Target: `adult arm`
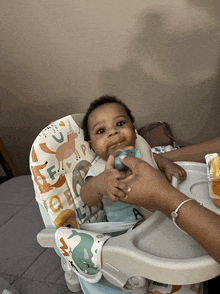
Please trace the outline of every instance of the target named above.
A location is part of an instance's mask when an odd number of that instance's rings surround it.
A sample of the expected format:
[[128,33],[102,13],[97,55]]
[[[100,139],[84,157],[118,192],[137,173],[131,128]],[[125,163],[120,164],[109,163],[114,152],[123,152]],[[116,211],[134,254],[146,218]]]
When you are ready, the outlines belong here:
[[169,159],[173,161],[190,161],[201,162],[205,162],[205,155],[211,153],[219,153],[220,151],[220,136],[219,136],[215,138],[198,144],[188,146],[168,152],[162,154],[162,156]]
[[[153,168],[147,163],[135,157],[126,157],[121,159],[123,163],[129,167],[132,170],[133,174],[121,181],[131,188],[127,189],[126,198],[123,198],[119,201],[126,203],[134,204],[145,208],[149,210],[151,209],[158,210],[165,214],[169,218],[171,219],[171,212],[175,210],[184,200],[188,199],[188,197],[179,191],[170,184],[159,171]],[[194,201],[189,201],[180,208],[176,220],[178,226],[196,240],[216,261],[220,263],[220,216],[212,212]]]

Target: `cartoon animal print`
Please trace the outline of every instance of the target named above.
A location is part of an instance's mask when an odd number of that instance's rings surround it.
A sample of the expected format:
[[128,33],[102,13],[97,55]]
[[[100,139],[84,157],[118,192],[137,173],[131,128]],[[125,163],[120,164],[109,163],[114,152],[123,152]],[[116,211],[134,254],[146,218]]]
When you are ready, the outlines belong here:
[[[35,182],[38,186],[40,193],[43,194],[48,192],[54,188],[55,187],[57,188],[62,186],[65,182],[66,181],[64,176],[62,175],[60,175],[57,181],[57,182],[52,185],[48,183],[45,176],[41,174],[40,170],[45,168],[47,165],[47,161],[46,163],[41,165],[35,166],[31,166],[31,170],[34,177],[34,180]],[[42,185],[39,181],[39,178],[41,178],[43,182],[43,184]]]
[[35,150],[34,147],[33,147],[31,151],[31,157],[33,162],[38,162],[38,158]]
[[[77,186],[81,187],[79,188],[81,189],[84,184],[84,179],[91,165],[91,164],[89,161],[83,160],[76,165],[73,171],[73,175],[72,186],[74,192],[76,196],[76,197],[80,197],[80,192],[78,188],[77,190]],[[85,207],[87,206],[85,205],[81,206],[83,207],[78,207],[76,210],[78,217],[80,220],[80,221],[86,217],[87,216]],[[88,206],[88,207],[90,211],[90,215],[92,215],[92,211],[91,207]]]
[[62,236],[60,239],[60,241],[63,245],[64,246],[60,246],[60,248],[63,252],[62,251],[63,256],[69,256],[69,254],[66,250],[68,249],[68,247],[63,238]]
[[[172,294],[180,290],[182,287],[181,285],[172,285],[172,289],[171,292],[165,294]],[[157,290],[153,291],[155,292],[149,291],[148,292],[148,293],[157,294],[163,294],[163,293]]]
[[[191,290],[196,293],[199,293],[199,284],[193,284],[190,286],[190,290]],[[195,286],[198,285],[198,287]]]
[[81,188],[84,184],[84,180],[85,176],[87,173],[91,165],[91,163],[85,160],[82,160],[76,165],[73,171],[73,180],[72,185],[74,192],[77,197],[80,196],[76,188],[78,184]]
[[92,259],[93,255],[91,251],[91,249],[94,243],[94,238],[89,235],[85,233],[79,233],[73,230],[72,229],[72,234],[67,238],[70,239],[75,236],[80,236],[81,239],[79,244],[72,251],[70,247],[69,253],[72,254],[72,258],[77,266],[84,272],[89,275],[93,275],[99,272],[99,270],[95,268],[94,264],[91,259]]
[[78,134],[72,130],[72,132],[68,133],[67,138],[67,142],[64,143],[55,151],[50,150],[47,146],[46,143],[43,143],[39,144],[40,148],[46,153],[53,154],[55,154],[59,164],[59,168],[58,171],[59,173],[61,166],[63,171],[64,170],[64,166],[63,161],[68,158],[74,153],[76,157],[76,159],[77,161],[79,157],[80,159],[80,155],[78,151],[76,150],[75,145],[75,140],[78,136]]
[[172,288],[171,292],[165,294],[172,294],[179,291],[182,287],[181,285],[172,285]]

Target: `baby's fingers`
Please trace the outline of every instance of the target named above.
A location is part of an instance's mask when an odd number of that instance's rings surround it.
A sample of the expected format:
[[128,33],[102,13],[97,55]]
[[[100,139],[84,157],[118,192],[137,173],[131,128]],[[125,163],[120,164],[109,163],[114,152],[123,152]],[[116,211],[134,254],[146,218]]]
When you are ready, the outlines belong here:
[[115,194],[114,192],[114,196],[119,197],[117,198],[122,199],[126,197],[126,196],[125,192],[119,189],[116,189]]
[[185,180],[187,176],[187,174],[185,170],[181,168],[178,172],[178,176],[179,174],[178,178],[179,182],[181,182]]
[[[168,172],[165,172],[166,177],[169,182],[171,183],[172,181],[172,174]],[[179,180],[179,179],[178,178],[178,180]]]
[[110,200],[114,202],[118,202],[119,200],[120,199],[116,196],[110,193],[107,195]]
[[178,179],[179,183],[183,182],[186,178],[187,174],[184,170],[182,171],[174,172],[173,175]]
[[125,172],[121,171],[115,171],[115,178],[118,179],[124,179],[126,176]]
[[187,177],[187,172],[183,169],[181,170],[182,180],[185,180]]
[[106,195],[113,201],[120,201],[120,199],[124,199],[126,195],[125,192],[124,192],[121,190],[117,188],[112,188],[110,192]]
[[125,183],[121,181],[118,181],[117,188],[121,190],[126,193],[128,189],[128,185]]

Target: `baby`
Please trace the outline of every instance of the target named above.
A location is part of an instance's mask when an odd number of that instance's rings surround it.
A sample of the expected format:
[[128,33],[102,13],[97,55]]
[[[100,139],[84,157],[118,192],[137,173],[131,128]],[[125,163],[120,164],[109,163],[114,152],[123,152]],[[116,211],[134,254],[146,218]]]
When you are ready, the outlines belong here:
[[[136,147],[136,140],[137,136],[134,125],[134,118],[129,109],[124,103],[113,96],[103,96],[91,103],[87,111],[83,120],[83,127],[85,139],[90,145],[97,155],[106,162],[114,161],[117,149],[123,149],[129,146]],[[138,206],[126,204],[118,201],[126,196],[127,187],[120,180],[128,176],[130,171],[119,171],[113,168],[106,168],[103,172],[96,174],[90,170],[87,174],[84,185],[81,190],[81,197],[84,203],[89,206],[96,206],[102,201],[105,209],[108,221],[134,221],[143,216]],[[152,160],[150,164],[164,172],[170,182],[173,174],[181,183],[186,177],[186,171],[179,166],[157,154],[152,154],[150,147],[145,141],[146,146],[146,150],[150,155],[149,159]],[[142,158],[141,151],[135,148],[135,156]]]

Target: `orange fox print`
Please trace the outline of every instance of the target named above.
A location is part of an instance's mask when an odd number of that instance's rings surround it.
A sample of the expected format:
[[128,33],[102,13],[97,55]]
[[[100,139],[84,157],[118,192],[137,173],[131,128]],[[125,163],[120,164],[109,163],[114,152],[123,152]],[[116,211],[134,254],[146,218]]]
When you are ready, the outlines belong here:
[[59,166],[58,173],[62,167],[62,169],[64,169],[63,161],[68,158],[74,153],[76,157],[76,159],[77,161],[79,157],[80,159],[80,155],[78,151],[76,150],[75,145],[75,139],[76,139],[78,135],[76,132],[73,131],[67,135],[67,142],[64,143],[55,151],[50,150],[47,146],[46,143],[43,143],[39,144],[40,148],[46,153],[53,154],[55,154],[59,164]]
[[38,162],[38,159],[34,146],[31,151],[31,158],[33,162]]
[[[46,177],[45,176],[41,174],[40,170],[45,168],[47,165],[46,163],[41,165],[35,166],[31,166],[31,170],[34,177],[35,182],[38,186],[41,194],[43,194],[53,189],[51,185],[46,181]],[[41,178],[43,183],[43,184],[40,183],[38,179]]]
[[[34,177],[35,182],[38,186],[41,194],[47,193],[55,187],[56,188],[60,187],[64,184],[66,180],[64,176],[62,175],[60,175],[57,181],[57,182],[52,185],[48,183],[45,176],[41,174],[40,170],[45,168],[47,165],[47,163],[44,164],[36,166],[31,166],[31,170]],[[39,180],[40,177],[42,180],[42,184]]]

